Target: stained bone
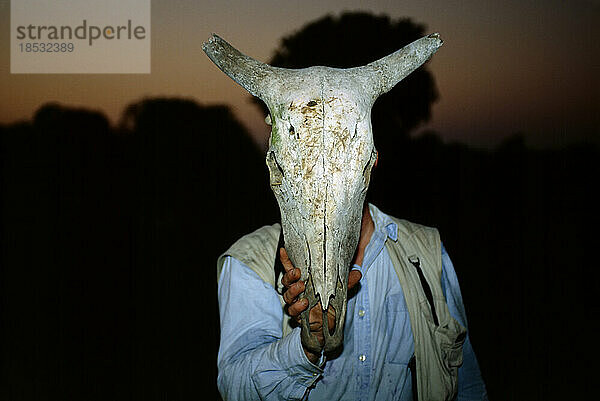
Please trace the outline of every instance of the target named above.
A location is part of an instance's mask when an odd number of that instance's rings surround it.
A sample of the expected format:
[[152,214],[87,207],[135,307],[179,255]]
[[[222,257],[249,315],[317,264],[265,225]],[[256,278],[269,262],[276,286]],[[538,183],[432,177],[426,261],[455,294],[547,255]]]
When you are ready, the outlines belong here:
[[252,94],[262,99],[269,107],[272,129],[266,161],[270,174],[271,187],[279,203],[286,249],[293,264],[302,270],[302,280],[306,281],[305,297],[309,300],[309,307],[303,316],[302,341],[313,352],[320,352],[320,345],[308,329],[308,310],[320,302],[324,312],[330,304],[336,309],[336,323],[332,336],[328,332],[326,314],[323,314],[325,343],[325,351],[333,350],[342,343],[347,299],[347,282],[350,265],[359,240],[363,206],[372,168],[376,158],[370,118],[370,110],[377,97],[393,88],[397,83],[427,60],[443,43],[437,33],[422,38],[383,58],[361,67],[342,69],[318,66],[301,69],[288,69],[272,67],[244,55],[215,34],[203,45],[203,49],[218,67]]

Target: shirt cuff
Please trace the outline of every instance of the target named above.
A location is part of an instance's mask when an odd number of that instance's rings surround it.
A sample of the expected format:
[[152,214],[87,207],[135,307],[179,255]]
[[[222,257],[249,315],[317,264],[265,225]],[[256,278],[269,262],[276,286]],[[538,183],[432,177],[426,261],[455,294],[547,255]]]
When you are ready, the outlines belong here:
[[287,336],[290,337],[291,345],[290,350],[292,351],[290,357],[293,362],[290,366],[289,370],[290,374],[307,387],[311,387],[322,374],[325,361],[325,357],[322,353],[318,366],[311,362],[306,355],[302,346],[300,332],[301,334],[301,329],[297,327]]
[[[309,388],[314,385],[323,372],[322,368],[310,362],[306,356],[302,347],[300,337],[300,328],[295,328],[291,333],[277,341],[269,351],[268,360],[274,361],[279,368],[265,368],[258,371],[252,376],[257,391],[262,394],[264,399],[278,398],[274,395],[278,393],[286,399],[295,400],[299,400],[303,398]],[[287,389],[282,392],[277,389],[278,387]]]

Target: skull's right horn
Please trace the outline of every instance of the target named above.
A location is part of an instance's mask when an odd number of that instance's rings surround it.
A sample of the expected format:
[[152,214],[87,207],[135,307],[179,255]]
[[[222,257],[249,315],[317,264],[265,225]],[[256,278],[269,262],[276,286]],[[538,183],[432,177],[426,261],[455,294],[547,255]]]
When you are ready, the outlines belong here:
[[371,98],[373,103],[381,95],[389,91],[400,81],[423,64],[442,46],[443,42],[438,33],[434,33],[417,40],[389,55],[363,66],[350,69],[359,77],[363,80],[365,88],[371,88]]

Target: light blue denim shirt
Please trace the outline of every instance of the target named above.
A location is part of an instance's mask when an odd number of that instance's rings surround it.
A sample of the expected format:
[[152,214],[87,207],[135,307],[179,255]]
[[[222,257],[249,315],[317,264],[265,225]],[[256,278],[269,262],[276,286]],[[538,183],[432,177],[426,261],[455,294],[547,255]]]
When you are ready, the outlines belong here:
[[[287,336],[282,338],[283,313],[277,292],[248,267],[232,257],[227,257],[219,279],[218,292],[221,328],[220,346],[218,356],[218,387],[225,400],[395,400],[412,401],[411,373],[407,365],[414,352],[413,336],[402,289],[385,245],[386,238],[397,239],[397,225],[386,215],[370,204],[375,230],[365,252],[362,266],[353,266],[362,273],[359,290],[348,301],[343,350],[339,356],[323,362],[320,367],[311,363],[304,354],[300,339],[300,328],[296,328]],[[457,400],[487,400],[486,390],[468,335],[463,347],[464,362],[459,371],[459,387]],[[457,277],[450,259],[442,244],[442,285],[451,315],[466,327],[467,322]]]

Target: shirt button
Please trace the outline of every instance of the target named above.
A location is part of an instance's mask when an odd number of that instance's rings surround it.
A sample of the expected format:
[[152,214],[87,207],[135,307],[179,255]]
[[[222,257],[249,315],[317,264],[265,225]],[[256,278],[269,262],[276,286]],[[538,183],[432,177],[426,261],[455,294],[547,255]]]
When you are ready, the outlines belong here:
[[314,378],[315,377],[318,376],[318,373],[313,373]]
[[363,362],[366,360],[366,356],[365,354],[361,354],[359,357],[359,359],[362,363]]
[[365,313],[366,313],[365,310],[361,309],[358,312],[359,317],[364,317]]

